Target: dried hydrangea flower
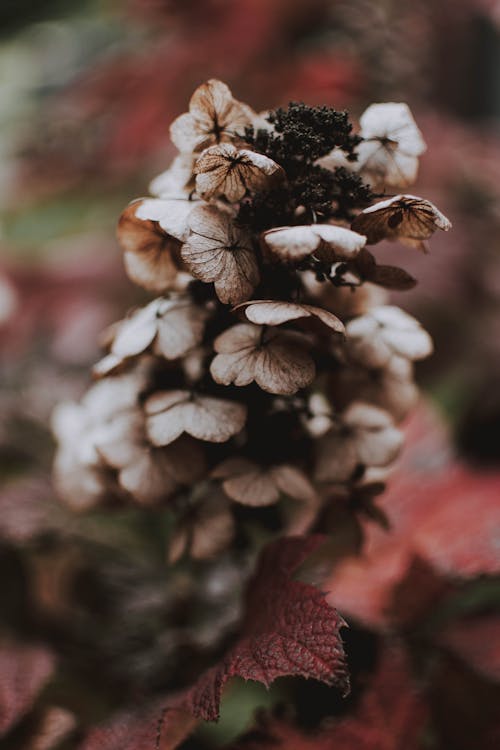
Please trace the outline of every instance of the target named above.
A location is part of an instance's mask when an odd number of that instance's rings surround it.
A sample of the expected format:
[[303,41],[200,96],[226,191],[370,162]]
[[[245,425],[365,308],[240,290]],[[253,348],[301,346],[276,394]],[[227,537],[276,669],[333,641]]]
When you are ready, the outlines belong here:
[[152,448],[146,437],[144,415],[141,409],[131,411],[116,415],[108,424],[103,432],[96,436],[95,443],[98,454],[107,466],[117,471],[117,482],[124,491],[128,492],[135,501],[142,505],[155,505],[169,499],[179,488],[201,478],[205,473],[205,464],[203,452],[198,444],[189,438],[183,437],[163,448]]
[[383,306],[374,309],[368,313],[352,320],[346,325],[346,340],[347,352],[353,360],[370,368],[385,368],[393,357],[402,357],[413,361],[425,358],[431,354],[433,349],[432,339],[416,319],[395,306]]
[[363,210],[352,222],[352,228],[366,236],[368,244],[373,244],[385,239],[395,240],[400,239],[421,249],[426,249],[423,241],[432,236],[437,229],[448,231],[451,227],[451,222],[429,201],[413,195],[397,195],[392,198],[377,203]]
[[360,118],[360,136],[364,139],[357,148],[358,161],[355,168],[359,171],[375,185],[401,187],[412,185],[418,174],[418,158],[426,149],[426,145],[407,104],[406,103],[375,103],[367,108]]
[[248,459],[235,457],[226,460],[214,469],[211,476],[222,480],[222,486],[226,494],[232,499],[244,505],[256,507],[266,506],[276,503],[282,494],[299,501],[310,502],[315,502],[317,496],[314,487],[303,472],[290,464],[282,464],[268,467],[264,467]]
[[215,443],[224,442],[241,431],[245,423],[247,410],[243,404],[222,399],[194,394],[189,391],[179,390],[157,392],[150,396],[145,403],[147,433],[153,445],[162,446],[170,444],[185,432],[197,439]]
[[334,423],[331,430],[317,443],[317,458],[315,474],[316,481],[332,483],[348,481],[361,469],[373,467],[385,467],[396,458],[400,450],[403,438],[401,432],[396,428],[390,415],[380,408],[361,402],[353,402]]
[[[182,243],[178,237],[162,228],[157,220],[143,217],[136,216],[144,202],[151,206],[151,201],[144,201],[139,200],[134,202],[124,210],[119,220],[117,230],[117,238],[124,251],[124,263],[127,274],[131,280],[148,290],[158,293],[170,290],[179,290],[184,288],[191,278],[182,271],[182,265],[180,261],[180,250]],[[192,208],[193,204],[179,201],[176,205],[187,204]]]
[[321,308],[306,304],[269,300],[252,300],[236,306],[234,311],[241,311],[249,321],[259,325],[265,325],[276,326],[293,321],[310,319],[318,321],[328,328],[336,333],[343,334],[345,330],[344,326],[337,316],[330,312]]
[[413,365],[411,361],[400,356],[394,356],[381,368],[369,368],[353,364],[338,369],[331,377],[332,396],[341,408],[355,400],[361,400],[379,407],[389,412],[396,422],[401,422],[416,404],[419,392],[413,378]]
[[356,256],[366,242],[366,238],[356,232],[340,226],[329,224],[314,224],[299,226],[279,227],[268,231],[262,234],[261,240],[265,247],[278,259],[291,263],[298,263],[310,256],[314,256],[318,259],[331,263],[340,260],[349,260]]
[[194,209],[189,217],[190,235],[182,248],[181,256],[187,268],[195,278],[208,283],[213,281],[217,296],[221,302],[228,304],[237,304],[248,299],[259,282],[260,276],[258,263],[252,245],[251,237],[247,231],[236,226],[231,216],[215,206],[203,205]]
[[97,448],[99,441],[114,428],[111,422],[119,415],[127,414],[136,408],[138,394],[145,383],[143,373],[132,373],[127,375],[104,379],[90,388],[79,403],[63,402],[58,405],[53,413],[52,428],[59,445],[54,462],[54,481],[61,498],[76,510],[85,510],[109,498],[120,494],[115,476],[107,469]]
[[[203,337],[208,312],[206,308],[194,304],[188,295],[171,299],[157,298],[143,308],[134,311],[125,319],[116,325],[109,343],[110,355],[105,359],[113,369],[120,366],[124,361],[137,356],[148,350],[168,360],[173,360],[183,356],[200,343]],[[97,374],[103,374],[106,363],[102,363],[96,367]]]
[[262,154],[246,149],[239,149],[229,142],[205,149],[195,163],[194,172],[196,176],[196,190],[198,195],[205,200],[213,198],[222,197],[231,203],[239,201],[246,195],[262,190],[268,189],[284,175],[282,168],[272,160]]
[[291,395],[311,383],[315,375],[315,365],[303,342],[290,332],[272,329],[250,324],[238,324],[226,330],[215,339],[214,348],[217,353],[210,366],[210,372],[216,382],[225,385],[245,386],[254,381],[264,390],[272,394]]
[[204,496],[202,501],[189,506],[178,520],[169,543],[168,559],[171,564],[177,562],[183,555],[187,554],[195,560],[203,560],[213,558],[225,550],[234,538],[235,524],[228,500],[220,493],[211,493],[208,497]]
[[170,128],[170,134],[173,142],[181,152],[201,152],[206,148],[215,144],[238,140],[244,133],[245,128],[251,126],[255,115],[250,108],[234,99],[228,86],[220,81],[212,79],[197,88],[191,98],[189,106],[189,113],[182,114],[173,122]]

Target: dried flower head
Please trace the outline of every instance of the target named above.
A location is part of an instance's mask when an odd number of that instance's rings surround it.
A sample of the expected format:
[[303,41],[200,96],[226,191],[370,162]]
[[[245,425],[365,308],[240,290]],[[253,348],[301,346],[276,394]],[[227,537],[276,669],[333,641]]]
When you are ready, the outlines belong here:
[[346,342],[348,355],[355,361],[368,367],[375,368],[386,367],[394,357],[400,357],[413,361],[425,358],[431,354],[433,349],[432,340],[416,319],[394,306],[383,306],[374,309],[365,315],[353,319],[346,325]]
[[[233,675],[269,683],[290,674],[316,678],[346,690],[348,679],[340,635],[343,619],[305,579],[314,573],[301,567],[307,556],[318,553],[311,566],[359,549],[362,542],[361,514],[387,527],[387,520],[373,500],[382,491],[403,443],[398,425],[418,399],[413,363],[432,353],[432,339],[415,319],[389,303],[386,290],[411,289],[417,282],[404,268],[380,264],[366,246],[387,238],[421,246],[436,229],[449,230],[449,222],[429,200],[406,194],[376,202],[387,189],[412,183],[425,143],[406,104],[373,104],[362,116],[357,134],[346,112],[294,102],[259,116],[233,97],[226,84],[212,79],[194,91],[188,110],[171,125],[172,140],[179,151],[171,166],[151,182],[151,196],[130,203],[119,219],[118,236],[129,278],[157,296],[106,330],[102,343],[106,354],[93,370],[100,379],[78,403],[62,404],[53,417],[58,446],[54,470],[57,489],[70,507],[81,512],[101,503],[103,509],[136,503],[132,516],[156,525],[155,540],[163,541],[175,570],[160,579],[167,596],[152,620],[168,624],[162,638],[145,638],[168,646],[169,686],[193,657],[192,673],[221,653],[222,639],[231,634],[232,644],[223,659],[172,700],[156,738],[157,747],[173,746],[186,737],[197,719],[217,719],[223,686]],[[131,734],[111,728],[89,733],[84,746],[154,746],[154,737],[131,720]],[[266,539],[282,536],[267,546],[247,589],[245,611],[237,627],[239,589]],[[217,597],[224,615],[212,612]]]

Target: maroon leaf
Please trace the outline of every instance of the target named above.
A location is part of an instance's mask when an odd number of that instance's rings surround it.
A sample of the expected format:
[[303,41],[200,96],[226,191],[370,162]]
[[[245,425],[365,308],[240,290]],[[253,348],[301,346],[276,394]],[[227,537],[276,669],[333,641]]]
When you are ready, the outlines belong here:
[[495,683],[500,683],[500,614],[492,613],[467,618],[451,624],[439,638],[439,642],[477,672]]
[[307,735],[297,728],[282,720],[270,719],[262,728],[257,742],[250,735],[249,740],[238,745],[238,750],[415,750],[421,746],[419,741],[426,714],[425,706],[413,687],[402,653],[395,650],[389,650],[384,654],[374,677],[362,697],[356,712],[339,721],[332,722],[320,732]]
[[79,750],[174,750],[193,730],[197,721],[192,715],[182,710],[175,708],[164,707],[164,702],[157,701],[152,705],[134,712],[124,712],[116,716],[110,721],[90,731]]
[[44,684],[53,672],[54,666],[54,661],[50,652],[42,647],[14,646],[10,644],[3,644],[0,648],[0,737],[4,736],[31,708]]
[[[341,611],[371,626],[385,626],[395,615],[394,592],[399,591],[397,599],[401,604],[401,585],[404,581],[414,603],[418,601],[419,615],[423,614],[421,608],[426,602],[430,605],[436,592],[434,580],[429,576],[420,577],[422,591],[415,588],[415,560],[444,582],[469,579],[486,574],[494,575],[500,573],[500,557],[497,552],[500,535],[500,473],[481,474],[451,460],[440,430],[429,421],[426,434],[413,436],[408,445],[398,473],[392,477],[388,490],[377,504],[390,520],[390,534],[370,524],[364,524],[364,557],[346,557],[335,569],[328,583],[329,597]],[[409,612],[398,612],[398,621],[407,621]],[[422,412],[416,418],[421,420]]]
[[311,585],[293,580],[292,575],[306,558],[322,543],[324,537],[315,536],[309,538],[289,537],[270,544],[263,552],[256,572],[247,589],[246,610],[239,640],[217,665],[203,675],[188,693],[183,703],[195,716],[208,720],[218,719],[222,689],[228,679],[234,676],[261,682],[267,686],[280,676],[294,675],[320,680],[330,685],[338,686],[344,693],[348,691],[349,683],[343,647],[338,630],[346,624],[335,610],[327,604],[322,593]]

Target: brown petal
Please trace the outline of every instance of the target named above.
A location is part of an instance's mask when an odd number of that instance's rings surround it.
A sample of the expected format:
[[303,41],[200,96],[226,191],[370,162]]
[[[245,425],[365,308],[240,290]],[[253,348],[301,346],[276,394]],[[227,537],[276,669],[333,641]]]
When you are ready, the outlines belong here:
[[131,280],[150,291],[159,292],[171,289],[178,288],[180,241],[169,235],[154,221],[137,219],[136,212],[139,202],[134,202],[122,214],[119,220],[117,231],[117,238],[124,251],[124,262],[127,273]]
[[352,222],[352,228],[366,236],[369,244],[375,243],[383,239],[408,239],[414,241],[419,241],[427,239],[438,229],[448,231],[451,227],[449,220],[429,201],[413,195],[396,195],[395,197],[379,202],[362,211]]
[[202,500],[199,506],[187,517],[179,521],[169,544],[169,562],[173,563],[179,560],[188,550],[193,559],[209,559],[222,552],[230,543],[234,534],[234,520],[227,499],[220,495],[215,495]]
[[316,373],[314,363],[306,349],[285,333],[265,332],[267,337],[263,338],[264,328],[245,324],[240,324],[229,329],[219,336],[214,343],[215,352],[219,352],[212,362],[210,371],[215,381],[221,384],[243,386],[255,381],[262,389],[274,394],[291,395],[312,382]]
[[259,270],[255,254],[253,250],[250,236],[244,231],[235,226],[230,216],[213,206],[204,206],[195,208],[190,216],[191,236],[182,248],[182,257],[189,271],[197,278],[205,282],[214,282],[217,295],[223,303],[236,304],[249,298],[259,280]]
[[224,490],[229,497],[242,504],[253,507],[262,507],[275,503],[279,498],[279,490],[270,474],[256,463],[246,459],[233,459],[225,462],[213,472],[213,476],[226,476],[222,484]]
[[197,160],[195,167],[197,193],[205,200],[215,197],[225,197],[231,204],[242,199],[247,192],[251,193],[259,190],[263,190],[285,173],[275,162],[264,155],[245,149],[237,149],[234,145],[227,143],[206,149]]

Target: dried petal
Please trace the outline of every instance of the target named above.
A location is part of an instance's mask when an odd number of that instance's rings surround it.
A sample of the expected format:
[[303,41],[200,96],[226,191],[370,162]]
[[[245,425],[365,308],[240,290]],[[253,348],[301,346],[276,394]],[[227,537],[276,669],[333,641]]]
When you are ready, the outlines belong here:
[[264,190],[283,175],[283,169],[272,160],[262,154],[245,149],[237,149],[234,145],[227,143],[206,149],[197,160],[195,167],[197,193],[205,200],[215,197],[225,197],[230,203],[234,203],[242,199],[246,194]]
[[337,333],[343,334],[345,329],[343,323],[332,313],[324,309],[305,304],[270,300],[254,300],[237,305],[234,310],[241,310],[250,321],[259,325],[268,325],[275,326],[295,320],[307,318],[313,318],[319,321],[329,328]]
[[185,154],[179,154],[173,161],[168,169],[153,179],[149,186],[149,192],[154,196],[160,198],[178,198],[189,199],[194,191],[194,177],[193,173],[194,159],[191,155]]
[[221,384],[243,386],[255,381],[263,390],[274,394],[291,395],[312,382],[315,375],[315,367],[313,361],[305,348],[286,332],[266,331],[263,327],[246,324],[239,324],[225,331],[214,341],[214,348],[217,354],[210,367],[210,371],[215,381]]
[[198,439],[216,443],[224,442],[242,430],[246,419],[246,407],[238,403],[221,399],[193,394],[188,391],[177,390],[158,392],[149,397],[145,405],[147,417],[147,432],[154,445],[163,446],[170,444],[185,432]]
[[195,509],[190,509],[186,517],[179,521],[169,544],[169,562],[174,563],[188,551],[191,557],[198,560],[211,558],[220,553],[230,544],[234,534],[234,519],[228,501],[221,495],[214,495],[203,499]]
[[175,299],[158,298],[146,306],[135,311],[126,319],[120,322],[115,330],[110,349],[110,355],[116,359],[110,360],[110,366],[116,367],[122,360],[141,354],[152,346],[154,353],[170,360],[176,359],[183,356],[201,342],[208,313],[206,309],[192,303],[188,297],[182,297]]
[[302,471],[288,464],[284,464],[268,467],[262,467],[253,461],[242,458],[230,458],[223,462],[212,472],[212,477],[223,479],[222,486],[227,495],[236,501],[248,506],[255,507],[266,506],[277,502],[281,493],[296,500],[312,503],[316,501],[317,496],[313,486]]
[[171,289],[180,289],[185,286],[186,274],[182,274],[179,260],[180,254],[181,242],[179,238],[162,229],[156,220],[138,218],[136,214],[141,207],[143,201],[135,201],[125,209],[119,220],[117,230],[117,238],[124,251],[124,261],[127,274],[132,281],[149,290],[156,292],[161,292]]
[[386,412],[374,406],[360,402],[353,402],[333,425],[331,430],[318,444],[316,471],[316,480],[323,482],[344,482],[352,478],[359,467],[385,467],[397,457],[402,444],[402,434],[395,428],[391,416]]
[[425,358],[431,354],[433,347],[431,338],[416,319],[394,306],[381,306],[364,315],[354,319],[346,325],[346,337],[347,351],[352,359],[370,368],[380,368],[387,367],[393,356],[402,357],[413,361]]
[[212,79],[196,89],[191,98],[189,108],[189,112],[178,117],[170,127],[170,134],[173,142],[181,152],[201,152],[206,148],[219,143],[239,141],[244,129],[252,124],[254,114],[248,106],[241,103],[234,99],[228,86],[220,81]]
[[222,303],[237,304],[249,298],[259,281],[259,270],[250,235],[236,226],[229,215],[212,206],[205,205],[194,209],[190,216],[191,235],[182,248],[182,257],[189,271],[197,278],[205,282],[214,282],[217,295]]
[[411,195],[398,195],[387,200],[379,202],[361,212],[352,223],[352,228],[366,236],[368,244],[372,244],[384,239],[397,239],[408,240],[421,248],[425,247],[422,241],[429,238],[437,229],[448,231],[451,227],[451,223],[430,201]]
[[360,118],[361,136],[364,140],[357,148],[358,160],[354,163],[357,171],[359,171],[375,185],[381,185],[406,187],[415,181],[418,169],[418,156],[425,151],[425,143],[407,104],[403,103],[382,103],[370,105]]
[[356,232],[340,226],[325,224],[313,224],[315,225],[282,227],[265,231],[260,239],[270,252],[281,260],[292,263],[297,263],[312,255],[328,262],[353,259],[366,243],[366,238]]

